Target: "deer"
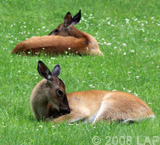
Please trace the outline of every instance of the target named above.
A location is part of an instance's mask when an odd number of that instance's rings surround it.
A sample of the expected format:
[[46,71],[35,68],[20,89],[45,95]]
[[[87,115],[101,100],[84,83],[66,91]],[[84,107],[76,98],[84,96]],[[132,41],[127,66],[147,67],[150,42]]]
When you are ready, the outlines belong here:
[[51,72],[45,64],[39,60],[37,69],[40,75],[43,79],[35,86],[31,94],[30,101],[34,116],[37,120],[52,121],[56,124],[58,123],[65,122],[71,123],[78,122],[88,122],[92,124],[105,120],[107,123],[114,122],[133,122],[141,120],[147,118],[154,118],[155,116],[153,112],[147,104],[142,100],[138,97],[132,94],[124,92],[117,91],[95,90],[79,91],[66,94],[65,89],[65,85],[63,81],[58,77],[60,73],[60,66],[57,64]]
[[103,53],[100,51],[98,43],[96,39],[92,36],[82,31],[81,31],[74,27],[74,25],[78,24],[80,22],[81,16],[81,9],[73,18],[70,12],[69,12],[65,15],[64,19],[64,23],[61,24],[50,33],[46,36],[38,36],[32,37],[28,39],[17,44],[15,48],[10,52],[12,53],[16,53],[26,55],[34,55],[38,54],[39,55],[42,53],[53,56],[59,54],[69,54],[69,53],[81,55],[98,55],[103,56]]

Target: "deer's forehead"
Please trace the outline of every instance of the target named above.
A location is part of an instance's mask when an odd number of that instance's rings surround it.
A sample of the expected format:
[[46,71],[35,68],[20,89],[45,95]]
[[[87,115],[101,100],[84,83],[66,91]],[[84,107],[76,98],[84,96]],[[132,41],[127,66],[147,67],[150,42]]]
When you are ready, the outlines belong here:
[[57,77],[53,76],[52,75],[53,79],[53,83],[55,83],[59,85],[60,86],[64,87],[65,86],[62,80]]

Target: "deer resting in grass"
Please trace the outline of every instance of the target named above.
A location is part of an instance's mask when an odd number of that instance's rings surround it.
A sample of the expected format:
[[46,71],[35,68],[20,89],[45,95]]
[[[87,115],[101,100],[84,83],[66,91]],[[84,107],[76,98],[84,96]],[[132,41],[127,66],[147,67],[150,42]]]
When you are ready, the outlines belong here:
[[82,54],[95,55],[102,55],[103,57],[103,53],[100,51],[99,46],[95,38],[92,36],[75,28],[74,25],[78,24],[81,18],[81,9],[72,19],[72,17],[69,11],[64,18],[64,23],[61,24],[56,28],[47,36],[33,37],[21,42],[18,44],[16,46],[11,52],[12,53],[21,53],[26,55],[31,54],[31,55],[38,54],[42,53],[42,52],[49,55],[64,54],[67,52],[70,53],[84,55]]
[[145,118],[154,117],[154,113],[152,111],[146,103],[136,96],[128,93],[115,91],[90,90],[86,91],[78,92],[73,92],[66,95],[65,89],[65,85],[62,80],[57,77],[60,73],[60,66],[56,65],[52,72],[51,72],[43,62],[39,61],[38,64],[38,72],[44,79],[39,82],[35,87],[32,92],[31,97],[31,105],[36,119],[49,120],[53,120],[54,123],[57,123],[67,121],[70,123],[81,121],[87,122],[88,121],[91,123],[95,123],[102,120],[106,120],[108,122],[113,121],[117,121],[124,122],[131,121],[140,120]]

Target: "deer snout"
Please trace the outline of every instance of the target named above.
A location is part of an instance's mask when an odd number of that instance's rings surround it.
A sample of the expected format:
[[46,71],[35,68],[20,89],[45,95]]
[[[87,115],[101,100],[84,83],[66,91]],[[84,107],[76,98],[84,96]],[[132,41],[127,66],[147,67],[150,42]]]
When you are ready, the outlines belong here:
[[65,115],[65,114],[69,114],[70,112],[70,108],[68,107],[60,107],[60,114]]

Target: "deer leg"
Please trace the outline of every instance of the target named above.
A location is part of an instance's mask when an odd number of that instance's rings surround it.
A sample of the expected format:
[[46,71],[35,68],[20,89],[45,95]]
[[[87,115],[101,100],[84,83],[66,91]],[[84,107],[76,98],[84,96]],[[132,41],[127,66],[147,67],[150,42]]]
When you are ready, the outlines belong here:
[[88,117],[89,116],[86,116],[83,114],[79,112],[71,112],[70,114],[64,115],[57,118],[52,121],[56,124],[62,122],[68,122],[72,124],[72,123],[81,121],[85,121]]

